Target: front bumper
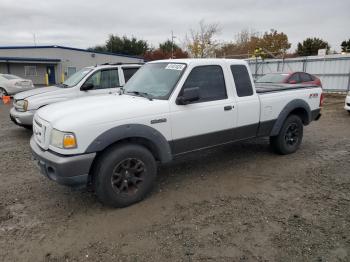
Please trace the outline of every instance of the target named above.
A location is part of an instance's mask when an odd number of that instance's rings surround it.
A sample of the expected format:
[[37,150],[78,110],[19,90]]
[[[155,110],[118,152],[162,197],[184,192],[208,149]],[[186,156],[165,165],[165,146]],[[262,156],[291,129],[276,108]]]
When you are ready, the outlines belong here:
[[10,117],[12,121],[16,124],[20,126],[32,126],[33,119],[35,112],[36,111],[31,111],[21,112],[17,111],[13,106],[10,111]]
[[344,107],[345,110],[350,111],[350,95],[347,95],[345,102],[345,106]]
[[95,157],[96,153],[85,154],[81,155],[67,156],[57,154],[41,149],[34,140],[33,136],[30,141],[30,144],[34,158],[37,162],[40,169],[41,173],[51,180],[55,181],[60,184],[64,185],[73,186],[86,186],[88,183],[88,179],[90,168]]

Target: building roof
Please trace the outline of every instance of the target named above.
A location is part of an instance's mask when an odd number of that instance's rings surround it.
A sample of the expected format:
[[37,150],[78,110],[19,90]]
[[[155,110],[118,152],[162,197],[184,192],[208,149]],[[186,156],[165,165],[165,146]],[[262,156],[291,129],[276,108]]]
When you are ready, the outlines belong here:
[[92,53],[109,55],[114,56],[128,57],[131,58],[141,59],[143,60],[145,58],[138,56],[128,55],[116,53],[107,52],[97,51],[93,51],[85,49],[76,48],[63,46],[55,45],[44,45],[40,46],[0,46],[0,50],[3,49],[38,49],[49,48],[47,49],[53,48],[57,48],[61,49],[77,51],[82,52]]
[[0,61],[22,61],[39,62],[60,62],[61,60],[62,59],[46,58],[39,58],[21,57],[1,57],[0,55]]

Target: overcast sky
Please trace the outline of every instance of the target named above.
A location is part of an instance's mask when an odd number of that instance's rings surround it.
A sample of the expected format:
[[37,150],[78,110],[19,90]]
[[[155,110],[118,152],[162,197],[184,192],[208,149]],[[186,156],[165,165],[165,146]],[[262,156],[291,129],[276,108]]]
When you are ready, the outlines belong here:
[[341,41],[350,38],[350,0],[320,0],[316,1],[308,0],[259,0],[179,0],[175,1],[159,0],[143,0],[124,1],[102,0],[0,0],[0,46],[9,45],[33,45],[33,34],[36,35],[37,45],[61,45],[73,47],[85,48],[104,43],[110,33],[130,36],[132,35],[144,39],[154,46],[170,37],[172,29],[177,37],[177,42],[181,43],[190,28],[195,28],[200,20],[204,18],[207,23],[218,22],[222,29],[218,39],[225,41],[233,40],[236,34],[243,29],[266,31],[272,28],[287,34],[294,50],[297,43],[308,37],[319,37],[329,42],[332,49],[339,51]]

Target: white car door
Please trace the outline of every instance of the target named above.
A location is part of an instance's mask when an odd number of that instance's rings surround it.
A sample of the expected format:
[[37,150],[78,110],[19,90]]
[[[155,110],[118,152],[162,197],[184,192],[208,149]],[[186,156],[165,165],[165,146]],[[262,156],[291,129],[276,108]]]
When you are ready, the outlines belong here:
[[86,96],[102,94],[110,94],[115,93],[119,90],[120,84],[119,77],[118,68],[110,68],[108,69],[102,69],[95,72],[87,79],[83,85],[89,84],[93,84],[93,88],[87,91],[80,91],[82,96]]
[[234,98],[228,94],[223,69],[220,65],[210,65],[208,66],[198,66],[192,69],[180,91],[179,96],[182,94],[184,89],[189,88],[198,87],[200,96],[199,100],[186,105],[179,105],[175,102],[171,103],[170,108],[172,135],[173,139],[171,143],[173,154],[178,154],[216,145],[227,142],[233,134],[234,131],[236,111],[234,107]]

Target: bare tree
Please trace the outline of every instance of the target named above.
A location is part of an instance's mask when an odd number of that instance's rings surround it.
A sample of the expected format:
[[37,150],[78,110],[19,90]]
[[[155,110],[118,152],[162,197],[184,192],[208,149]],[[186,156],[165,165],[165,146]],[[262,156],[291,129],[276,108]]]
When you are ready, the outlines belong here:
[[216,48],[219,44],[215,37],[215,36],[219,34],[221,30],[219,23],[211,23],[207,24],[203,19],[199,23],[199,29],[191,29],[189,35],[186,35],[185,46],[187,50],[191,57],[197,58],[201,58],[214,57]]

